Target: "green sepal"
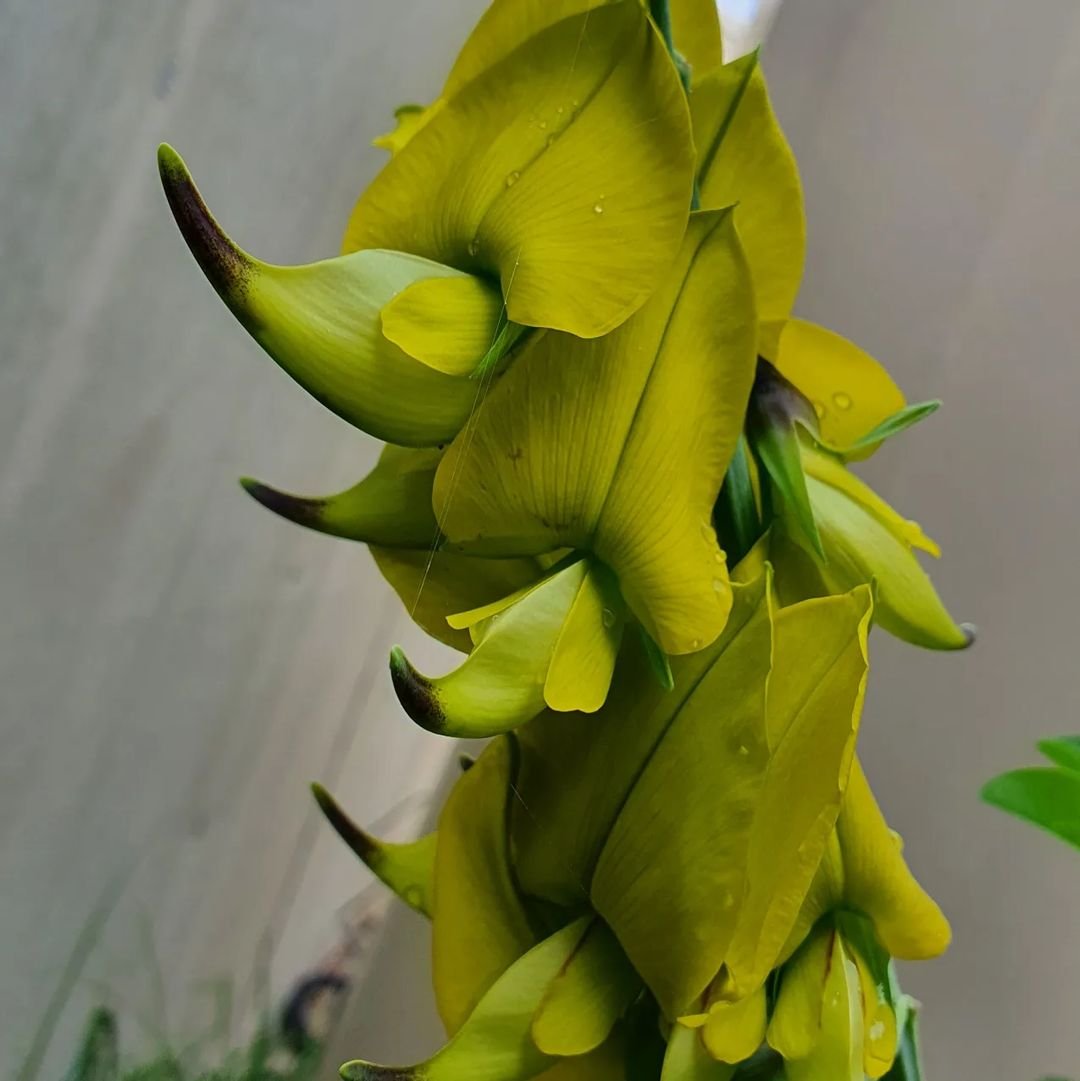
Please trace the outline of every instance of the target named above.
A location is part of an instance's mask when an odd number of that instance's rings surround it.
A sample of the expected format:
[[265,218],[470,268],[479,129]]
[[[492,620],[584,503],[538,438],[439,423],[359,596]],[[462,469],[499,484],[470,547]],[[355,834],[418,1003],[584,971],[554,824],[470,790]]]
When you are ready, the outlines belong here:
[[809,552],[824,561],[825,555],[810,499],[803,467],[799,428],[811,423],[812,409],[795,388],[766,361],[762,360],[759,364],[747,420],[747,433],[754,450],[782,504],[784,514],[795,526],[793,539]]
[[351,819],[325,788],[318,784],[312,784],[312,791],[317,803],[330,824],[355,855],[396,895],[417,912],[430,918],[433,910],[435,857],[437,842],[437,833],[430,833],[413,842],[398,844],[384,841],[366,832]]
[[850,445],[843,447],[827,447],[847,459],[861,460],[871,454],[886,440],[900,434],[934,413],[941,407],[941,400],[932,400],[924,402],[910,404],[885,419]]
[[755,497],[750,471],[750,465],[745,436],[740,436],[728,467],[714,511],[716,527],[730,567],[736,566],[752,548],[761,535],[762,525]]
[[644,626],[639,623],[636,625],[641,643],[650,667],[660,686],[666,691],[671,691],[674,687],[674,680],[669,657],[647,631]]
[[899,1035],[897,1055],[892,1067],[884,1076],[883,1081],[923,1081],[923,1072],[921,1058],[919,1035],[919,1003],[909,996],[901,994],[897,999],[897,1020]]

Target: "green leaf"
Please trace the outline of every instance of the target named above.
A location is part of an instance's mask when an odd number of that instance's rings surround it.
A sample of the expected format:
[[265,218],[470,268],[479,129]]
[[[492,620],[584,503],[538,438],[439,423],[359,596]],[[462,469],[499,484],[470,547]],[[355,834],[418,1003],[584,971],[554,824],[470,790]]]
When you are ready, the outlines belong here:
[[390,889],[402,900],[420,914],[431,917],[433,908],[436,833],[431,833],[412,843],[397,844],[383,841],[360,828],[346,813],[328,791],[318,784],[312,784],[312,791],[317,803],[330,824],[355,855]]
[[1080,736],[1072,736],[1041,740],[1038,744],[1038,748],[1045,756],[1058,765],[1068,770],[1080,771]]
[[1080,773],[1069,770],[1039,767],[1033,767],[1011,771],[989,781],[982,790],[982,798],[987,802],[1036,825],[1075,846],[1080,848]]
[[109,1010],[97,1009],[92,1014],[85,1028],[82,1043],[76,1059],[63,1081],[115,1081],[119,1076],[116,1017]]

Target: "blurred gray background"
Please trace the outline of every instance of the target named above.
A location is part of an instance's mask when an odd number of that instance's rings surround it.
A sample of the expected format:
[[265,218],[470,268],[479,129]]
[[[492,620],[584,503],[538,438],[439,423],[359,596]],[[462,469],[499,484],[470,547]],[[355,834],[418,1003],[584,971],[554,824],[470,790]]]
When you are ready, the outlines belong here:
[[[125,888],[81,976],[44,1076],[57,1076],[85,1005],[104,998],[143,1016],[131,1039],[181,1041],[208,1026],[227,986],[241,1012],[267,977],[273,991],[335,944],[342,906],[369,883],[312,813],[305,783],[320,778],[362,819],[399,827],[441,782],[449,750],[402,718],[385,675],[385,652],[397,640],[435,667],[437,651],[412,629],[362,551],[276,521],[240,493],[234,478],[246,472],[295,491],[331,491],[355,481],[374,460],[375,446],[299,393],[239,330],[184,251],[158,189],[153,147],[166,138],[184,152],[212,207],[239,242],[269,261],[300,262],[334,253],[351,202],[383,160],[368,144],[401,101],[430,99],[483,0],[0,0],[0,956],[0,1073],[12,1075],[92,909],[111,884]],[[843,331],[887,362],[911,398],[944,397],[944,411],[882,453],[868,470],[881,491],[943,544],[936,578],[957,615],[981,626],[979,646],[962,657],[921,653],[876,635],[863,747],[869,773],[917,871],[952,917],[957,941],[945,959],[906,972],[907,986],[925,1002],[928,1081],[1031,1081],[1045,1072],[1080,1073],[1080,857],[977,802],[978,786],[995,771],[1030,760],[1037,736],[1079,730],[1075,464],[1080,456],[1080,9],[1074,0],[787,0],[764,53],[778,110],[802,163],[810,225],[810,260],[799,312]],[[346,1051],[395,1058],[433,1045],[423,924],[405,912],[371,948],[372,981],[351,1005]]]

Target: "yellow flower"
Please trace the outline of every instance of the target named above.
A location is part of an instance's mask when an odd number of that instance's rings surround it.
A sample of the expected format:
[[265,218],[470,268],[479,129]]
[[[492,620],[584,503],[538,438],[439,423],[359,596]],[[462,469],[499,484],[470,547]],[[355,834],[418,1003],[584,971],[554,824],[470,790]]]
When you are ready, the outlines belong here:
[[788,1076],[794,1081],[861,1081],[863,1075],[877,1079],[889,1070],[896,1055],[898,1022],[887,970],[888,959],[921,960],[937,956],[946,950],[952,933],[940,909],[918,884],[902,858],[900,840],[888,828],[857,760],[853,767],[837,825],[784,953],[796,952],[784,967],[777,1004],[768,1030],[768,1042],[788,1060]]
[[954,622],[916,557],[915,548],[938,557],[939,547],[913,522],[901,516],[847,468],[847,462],[869,456],[886,440],[936,410],[938,402],[910,406],[884,369],[860,349],[831,332],[795,319],[784,324],[773,363],[761,360],[748,420],[748,436],[767,477],[777,516],[769,551],[777,569],[777,587],[785,603],[807,596],[846,591],[858,583],[873,583],[876,593],[875,620],[888,631],[909,642],[934,649],[963,649],[972,642],[972,629]]

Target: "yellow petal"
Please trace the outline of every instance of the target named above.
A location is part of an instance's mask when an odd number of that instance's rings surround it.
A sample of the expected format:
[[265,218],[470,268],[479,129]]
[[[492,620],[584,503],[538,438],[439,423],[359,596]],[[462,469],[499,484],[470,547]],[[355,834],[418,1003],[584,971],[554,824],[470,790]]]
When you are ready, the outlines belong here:
[[[731,599],[725,564],[710,523],[712,506],[740,432],[754,369],[754,318],[749,280],[729,212],[694,215],[676,268],[665,288],[633,319],[611,335],[589,342],[550,333],[526,348],[487,399],[475,425],[449,448],[437,475],[433,503],[451,543],[499,554],[537,553],[568,545],[591,550],[614,571],[627,604],[664,651],[672,655],[696,650],[716,639],[727,617]],[[716,314],[703,321],[703,309]]]
[[678,51],[690,65],[696,83],[722,64],[722,37],[717,0],[669,0],[674,41]]
[[767,710],[770,759],[754,817],[745,870],[748,885],[735,934],[725,958],[730,984],[743,996],[762,986],[770,970],[776,965],[816,873],[837,818],[848,779],[862,709],[868,669],[867,638],[872,608],[869,588],[862,587],[849,594],[808,602],[780,610],[775,616],[773,665],[769,680]]
[[472,381],[450,377],[406,355],[381,334],[379,312],[399,291],[422,279],[468,277],[458,271],[423,258],[390,251],[367,251],[300,267],[280,267],[262,263],[241,250],[226,236],[209,213],[180,157],[165,145],[159,151],[159,165],[165,191],[182,234],[210,282],[239,321],[271,357],[310,394],[348,422],[388,442],[410,446],[430,446],[447,441],[457,433],[475,404],[476,388]]
[[788,1062],[808,1058],[821,1040],[822,1004],[833,943],[833,933],[819,930],[805,942],[782,972],[779,992],[767,1031],[767,1042]]
[[522,956],[496,980],[448,1044],[424,1063],[403,1067],[382,1066],[359,1060],[346,1063],[340,1070],[345,1081],[459,1081],[529,1081],[556,1062],[536,1048],[529,1036],[531,1020],[547,988],[575,952],[588,925],[588,918],[581,918],[537,945]]
[[940,547],[924,533],[918,523],[904,518],[845,466],[843,462],[831,454],[805,447],[802,456],[804,473],[842,492],[873,516],[902,542],[912,547],[918,548],[937,558],[941,555]]
[[791,1081],[863,1081],[863,1026],[861,994],[858,970],[846,952],[839,934],[831,928],[822,928],[784,971],[777,1003],[768,1029],[768,1042],[786,1059],[785,1076]]
[[[517,786],[521,799],[512,812],[516,870],[525,892],[570,907],[581,904],[586,898],[597,860],[615,821],[646,761],[691,696],[694,710],[708,711],[703,698],[692,695],[700,680],[737,641],[760,625],[765,598],[764,578],[750,584],[735,586],[732,614],[721,640],[705,651],[674,660],[675,689],[666,692],[656,681],[637,636],[631,636],[620,658],[608,703],[585,723],[576,715],[547,713],[518,732],[522,761]],[[684,866],[680,879],[694,875],[695,867]],[[715,909],[715,897],[704,901]]]
[[386,166],[356,205],[345,236],[344,251],[386,247],[498,278],[512,323],[560,329],[582,336],[602,335],[629,317],[659,285],[676,256],[688,213],[693,179],[693,155],[686,101],[675,68],[638,0],[621,0],[553,23],[462,86]]
[[822,441],[841,449],[853,443],[881,422],[905,406],[905,398],[884,367],[856,345],[824,327],[798,319],[790,319],[783,327],[775,355],[769,357],[779,371],[811,401],[817,414]]
[[312,790],[319,807],[331,825],[346,844],[381,881],[409,906],[427,917],[432,915],[437,834],[431,833],[413,842],[401,844],[386,842],[366,832],[354,823],[329,793],[320,785],[313,785]]
[[[733,637],[706,651],[712,663],[680,696],[680,672],[676,669],[675,711],[629,792],[601,852],[590,890],[595,908],[610,924],[667,1017],[683,1015],[719,972],[738,921],[746,893],[747,850],[768,764],[765,686],[771,663],[771,617],[763,590],[758,608]],[[717,723],[717,702],[723,702],[723,724]]]
[[676,1023],[672,1028],[665,1057],[661,1081],[730,1081],[736,1068],[725,1062],[718,1062],[706,1051],[697,1031]]
[[456,783],[439,818],[438,841],[435,858],[435,886],[433,930],[433,975],[438,1010],[450,1034],[455,1033],[500,976],[534,945],[535,938],[511,874],[506,823],[513,764],[511,743],[505,739],[494,742]]
[[243,478],[240,483],[250,495],[269,510],[297,524],[334,536],[392,548],[426,549],[437,543],[439,532],[431,504],[431,490],[441,451],[396,447],[391,445],[384,448],[377,465],[362,481],[347,490],[329,496],[304,497],[282,492],[249,478]]
[[788,318],[801,282],[805,252],[805,226],[801,187],[794,157],[774,114],[756,53],[730,63],[695,85],[690,101],[695,141],[699,155],[698,180],[701,204],[705,209],[737,204],[736,223],[752,271],[759,319],[764,323]]
[[535,581],[543,573],[540,564],[533,558],[490,560],[476,559],[431,548],[412,550],[372,546],[370,550],[380,572],[398,595],[411,618],[431,636],[463,652],[468,652],[473,646],[467,631],[451,629],[446,618],[454,612],[488,603]]
[[385,337],[410,356],[436,370],[452,376],[470,376],[494,342],[502,309],[502,299],[497,289],[475,276],[422,279],[403,289],[381,311],[382,330]]
[[763,986],[737,1002],[719,1001],[710,1006],[707,1020],[702,1031],[704,1045],[712,1057],[722,1062],[737,1064],[749,1058],[758,1050],[765,1038],[766,1028],[766,994]]
[[551,709],[562,712],[574,710],[593,713],[602,707],[608,695],[625,626],[625,609],[609,571],[594,561],[590,561],[589,570],[579,589],[556,641],[544,685],[544,702]]
[[901,853],[899,841],[888,827],[860,765],[857,760],[852,770],[843,808],[837,823],[837,833],[844,865],[844,899],[847,906],[866,915],[873,923],[879,941],[889,955],[904,960],[920,960],[938,956],[947,949],[951,936],[949,925],[939,907],[914,878]]
[[899,538],[888,525],[844,492],[808,474],[806,481],[827,560],[819,572],[829,592],[843,591],[858,583],[874,582],[876,587],[875,622],[902,639],[931,649],[962,649],[971,644],[972,634],[953,620],[907,542]]
[[603,6],[614,0],[495,0],[486,9],[458,55],[443,90],[443,99],[452,96],[473,80],[506,58],[522,45],[559,22]]
[[617,620],[609,628],[603,615],[609,602],[598,587],[589,560],[580,558],[546,576],[539,584],[520,593],[513,604],[499,610],[471,630],[475,648],[460,666],[442,677],[430,678],[420,675],[396,649],[390,662],[395,688],[406,711],[419,725],[444,735],[478,738],[508,731],[532,719],[547,705],[557,709],[596,711],[607,697],[623,627]]
[[549,986],[532,1023],[531,1036],[538,1049],[547,1054],[565,1057],[582,1055],[594,1050],[606,1041],[620,1018],[640,992],[641,982],[614,936],[601,920],[593,920],[572,958]]

